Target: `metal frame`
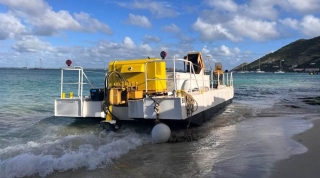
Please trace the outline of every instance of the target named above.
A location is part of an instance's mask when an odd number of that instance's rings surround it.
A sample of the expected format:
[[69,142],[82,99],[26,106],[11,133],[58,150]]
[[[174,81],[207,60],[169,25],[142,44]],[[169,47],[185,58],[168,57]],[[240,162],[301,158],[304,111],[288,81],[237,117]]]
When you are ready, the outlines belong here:
[[[86,84],[90,84],[93,89],[93,86],[84,72],[82,67],[80,66],[73,66],[75,67],[61,68],[61,81],[60,86],[61,84],[61,89],[60,98],[63,99],[69,99],[67,98],[62,98],[63,88],[64,85],[78,85],[78,92],[77,96],[81,101],[81,118],[83,115],[83,98],[84,100],[83,93],[83,85]],[[74,83],[64,83],[64,70],[78,71],[78,82]],[[87,79],[88,83],[84,83],[83,81],[84,77]]]
[[[148,90],[148,81],[153,80],[171,80],[173,79],[174,83],[174,90],[177,91],[176,74],[176,61],[188,62],[189,63],[190,71],[189,69],[190,76],[189,80],[195,80],[198,88],[199,88],[199,92],[201,92],[199,86],[196,75],[194,69],[193,64],[191,61],[187,61],[184,59],[176,59],[175,57],[172,59],[160,60],[156,60],[150,61],[145,63],[145,80],[146,86],[145,90],[147,94]],[[167,63],[169,61],[173,61],[173,78],[156,78],[154,79],[148,78],[148,76],[147,65],[150,63],[159,62],[163,62]],[[231,71],[229,78],[229,73],[218,74],[218,76],[217,80],[213,80],[213,79],[214,78],[210,77],[210,83],[216,81],[219,83],[219,76],[222,75],[222,84],[227,86],[229,87],[233,87],[233,76]],[[204,81],[205,83],[203,76],[207,74],[203,74],[202,77],[203,85],[204,87]],[[213,85],[210,85],[210,89],[215,89],[211,86]],[[194,75],[194,79],[192,79],[192,74]],[[174,97],[176,97],[176,93],[172,93],[174,94]],[[209,72],[213,73],[213,69]],[[191,81],[190,83],[190,90],[191,88]],[[191,94],[192,90],[191,90],[187,92],[190,92]],[[211,74],[209,75],[212,76]]]
[[[190,81],[193,80],[195,80],[198,88],[199,88],[199,86],[194,69],[193,64],[191,61],[187,61],[184,59],[177,59],[173,58],[175,59],[158,60],[154,60],[149,62],[146,62],[144,68],[145,66],[145,79],[146,87],[145,89],[147,94],[148,88],[148,81],[153,80],[171,80],[173,79],[174,83],[174,90],[177,91],[176,80],[176,73],[177,73],[175,69],[176,69],[176,61],[179,61],[186,62],[190,63],[190,71],[189,69],[190,77]],[[161,78],[151,79],[148,78],[148,74],[147,67],[148,63],[159,62],[163,62],[167,63],[167,61],[173,61],[173,74],[174,72],[173,78]],[[192,74],[193,74],[195,79],[192,79]],[[174,94],[174,97],[176,97],[176,93],[172,93]],[[190,83],[190,89],[191,87],[191,81]],[[190,92],[192,92],[191,90]],[[200,93],[200,90],[199,91]]]

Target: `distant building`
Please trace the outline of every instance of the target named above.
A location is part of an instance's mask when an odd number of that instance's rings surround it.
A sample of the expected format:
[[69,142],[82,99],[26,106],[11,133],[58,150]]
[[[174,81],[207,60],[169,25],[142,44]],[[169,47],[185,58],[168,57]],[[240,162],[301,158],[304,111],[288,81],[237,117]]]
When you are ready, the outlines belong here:
[[301,72],[305,70],[302,68],[294,68],[293,70],[296,72]]
[[319,68],[307,68],[304,70],[309,72],[312,71],[319,71]]

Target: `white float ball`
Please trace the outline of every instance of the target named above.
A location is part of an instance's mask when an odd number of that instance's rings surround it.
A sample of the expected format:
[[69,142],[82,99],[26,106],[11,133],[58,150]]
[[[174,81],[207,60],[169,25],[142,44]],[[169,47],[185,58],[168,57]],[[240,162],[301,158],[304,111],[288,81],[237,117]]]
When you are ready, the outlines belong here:
[[171,133],[171,131],[169,127],[166,124],[160,123],[156,125],[155,125],[152,130],[152,138],[155,143],[164,143],[168,141],[170,137]]

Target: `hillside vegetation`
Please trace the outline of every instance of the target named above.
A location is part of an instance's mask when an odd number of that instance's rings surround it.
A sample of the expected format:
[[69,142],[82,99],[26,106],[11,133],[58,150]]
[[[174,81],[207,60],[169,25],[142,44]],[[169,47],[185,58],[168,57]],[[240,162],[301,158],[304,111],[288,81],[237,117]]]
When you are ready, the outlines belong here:
[[294,71],[294,69],[316,68],[320,68],[320,36],[315,38],[306,40],[305,39],[301,39],[287,45],[272,53],[270,53],[256,60],[249,64],[244,63],[240,65],[233,69],[233,71],[240,71],[244,69],[250,71],[254,71],[259,68],[259,59],[260,61],[260,69],[267,72],[273,72],[280,69],[280,61],[281,63],[281,69],[285,71]]

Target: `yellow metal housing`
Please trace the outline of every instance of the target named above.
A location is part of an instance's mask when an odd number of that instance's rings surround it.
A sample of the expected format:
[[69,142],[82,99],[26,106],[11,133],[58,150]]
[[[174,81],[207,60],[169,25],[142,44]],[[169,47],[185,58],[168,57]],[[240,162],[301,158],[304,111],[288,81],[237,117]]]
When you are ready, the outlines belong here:
[[121,102],[121,90],[116,89],[118,88],[114,88],[110,90],[110,94],[109,99],[111,100],[109,100],[111,105],[119,105]]
[[215,69],[214,74],[219,74],[217,73],[222,74],[223,74],[222,66],[223,65],[219,62],[215,64]]
[[129,91],[129,97],[127,98],[132,99],[139,99],[143,98],[143,92],[141,90],[137,90],[135,91]]
[[[166,62],[159,62],[160,59],[153,58],[151,59],[142,59],[128,60],[114,61],[109,63],[109,71],[116,71],[120,72],[123,77],[128,81],[128,86],[136,86],[138,91],[145,91],[147,86],[148,93],[166,92],[167,88],[166,79]],[[119,81],[113,76],[108,80],[109,86],[112,86]],[[129,96],[136,95],[140,95],[140,93],[134,93]],[[146,75],[148,80],[146,85]],[[158,62],[153,62],[157,60]],[[139,96],[135,96],[135,98]]]
[[121,66],[120,73],[130,73],[145,72],[145,69],[144,64],[128,64],[130,65],[125,65]]

